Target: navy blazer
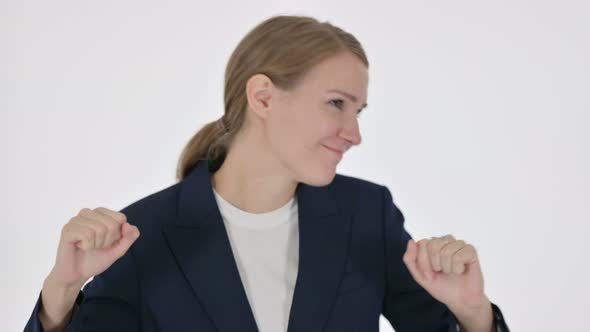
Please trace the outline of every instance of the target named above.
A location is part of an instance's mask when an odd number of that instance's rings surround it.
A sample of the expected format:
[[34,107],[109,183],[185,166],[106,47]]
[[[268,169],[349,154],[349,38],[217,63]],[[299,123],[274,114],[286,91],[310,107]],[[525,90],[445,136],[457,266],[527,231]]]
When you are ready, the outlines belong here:
[[[66,331],[145,331],[254,332],[258,329],[241,280],[222,218],[214,197],[207,160],[200,160],[185,179],[139,200],[120,210],[127,216],[128,222],[137,226],[141,234],[126,254],[85,286],[77,299],[78,306]],[[300,183],[296,189],[299,217],[299,266],[288,324],[288,332],[309,332],[378,331],[380,314],[384,315],[398,332],[458,331],[457,320],[446,306],[435,299],[415,282],[402,260],[410,236],[403,227],[404,217],[394,203],[387,187],[356,178],[337,174],[331,184],[323,187],[315,187]],[[43,331],[38,318],[41,301],[40,296],[24,331]],[[499,308],[492,303],[496,321],[503,331],[508,331]]]

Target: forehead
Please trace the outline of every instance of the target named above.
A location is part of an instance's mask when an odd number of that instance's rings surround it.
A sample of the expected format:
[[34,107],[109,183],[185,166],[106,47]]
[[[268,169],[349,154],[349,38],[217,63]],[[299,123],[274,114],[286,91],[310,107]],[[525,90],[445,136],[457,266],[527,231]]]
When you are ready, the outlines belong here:
[[332,89],[338,89],[353,92],[361,96],[366,94],[368,83],[368,69],[357,57],[350,53],[344,53],[328,58],[312,67],[302,81],[302,85],[308,89],[313,89],[320,93]]

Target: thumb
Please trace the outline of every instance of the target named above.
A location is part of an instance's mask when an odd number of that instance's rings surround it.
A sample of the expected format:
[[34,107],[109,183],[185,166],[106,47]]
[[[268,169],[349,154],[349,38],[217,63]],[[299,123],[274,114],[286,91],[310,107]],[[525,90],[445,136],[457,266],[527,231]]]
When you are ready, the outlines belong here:
[[413,278],[420,284],[424,281],[421,275],[418,271],[417,265],[418,247],[417,243],[412,239],[410,239],[407,244],[407,250],[403,257],[403,260]]
[[140,233],[137,227],[126,222],[121,225],[121,238],[117,241],[113,247],[114,253],[119,257],[123,256],[127,252],[130,247],[136,240],[139,237]]

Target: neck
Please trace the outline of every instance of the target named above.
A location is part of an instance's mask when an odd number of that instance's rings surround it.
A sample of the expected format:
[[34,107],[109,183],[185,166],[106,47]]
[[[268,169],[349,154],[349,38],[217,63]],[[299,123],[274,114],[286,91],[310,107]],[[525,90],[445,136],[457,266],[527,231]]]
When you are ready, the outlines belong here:
[[[270,149],[261,142],[257,144],[244,144],[249,140],[241,138],[235,140],[222,165],[211,177],[212,186],[225,200],[241,210],[251,213],[266,213],[277,209],[283,206],[294,196],[298,182],[289,175],[289,171],[274,157],[269,153]],[[253,146],[261,147],[257,149],[248,148]]]

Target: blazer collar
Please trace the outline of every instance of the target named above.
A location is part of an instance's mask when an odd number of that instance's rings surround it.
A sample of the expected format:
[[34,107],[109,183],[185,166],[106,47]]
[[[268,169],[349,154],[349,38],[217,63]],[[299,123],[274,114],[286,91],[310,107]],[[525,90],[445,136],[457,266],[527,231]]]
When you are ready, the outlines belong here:
[[[253,332],[258,331],[253,314],[243,287],[224,224],[212,188],[207,160],[200,160],[186,178],[181,181],[178,204],[178,216],[176,222],[164,231],[170,247],[195,294],[220,332],[241,331]],[[328,318],[331,305],[335,300],[339,281],[344,271],[350,232],[350,215],[343,213],[332,184],[322,187],[315,187],[299,183],[296,189],[299,218],[299,260],[298,271],[288,325],[288,332],[307,331],[320,331]]]

